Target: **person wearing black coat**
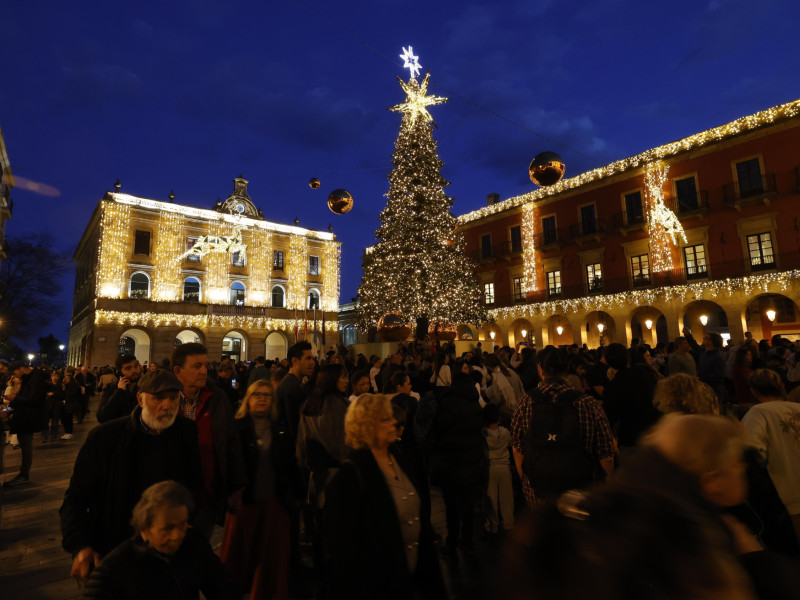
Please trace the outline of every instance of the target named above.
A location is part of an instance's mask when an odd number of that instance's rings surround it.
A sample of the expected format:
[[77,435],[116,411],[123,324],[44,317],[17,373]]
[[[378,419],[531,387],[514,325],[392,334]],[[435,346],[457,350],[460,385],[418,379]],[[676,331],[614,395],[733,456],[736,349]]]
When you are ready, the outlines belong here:
[[33,460],[33,436],[35,432],[41,431],[47,420],[46,410],[47,374],[40,369],[34,369],[20,361],[13,361],[8,369],[21,380],[21,388],[9,405],[11,416],[10,430],[12,434],[17,434],[22,456],[22,460],[19,474],[4,485],[8,487],[28,482]]
[[484,485],[484,480],[487,476],[487,453],[485,439],[482,433],[483,423],[477,390],[470,376],[458,370],[453,376],[452,385],[439,396],[439,407],[434,424],[435,445],[431,458],[431,482],[441,487],[444,500],[448,533],[444,553],[455,558],[457,546],[462,545],[466,551],[473,551],[474,506]]
[[447,596],[435,548],[429,510],[418,497],[423,484],[421,476],[392,443],[396,438],[396,424],[388,397],[381,395],[364,394],[349,406],[345,425],[347,444],[355,448],[326,488],[326,501],[323,514],[323,542],[325,547],[328,600],[398,600],[415,599],[443,600]]
[[[140,406],[128,417],[111,421],[92,430],[78,454],[71,479],[60,510],[62,547],[73,556],[73,572],[86,579],[91,562],[96,562],[115,547],[133,534],[130,524],[131,511],[145,489],[155,483],[170,479],[183,484],[199,499],[203,488],[197,428],[194,422],[177,414],[179,381],[171,374],[163,370],[147,374],[140,382]],[[163,412],[163,394],[169,394],[169,413]],[[174,419],[172,423],[156,431],[152,423],[167,424],[170,418]]]

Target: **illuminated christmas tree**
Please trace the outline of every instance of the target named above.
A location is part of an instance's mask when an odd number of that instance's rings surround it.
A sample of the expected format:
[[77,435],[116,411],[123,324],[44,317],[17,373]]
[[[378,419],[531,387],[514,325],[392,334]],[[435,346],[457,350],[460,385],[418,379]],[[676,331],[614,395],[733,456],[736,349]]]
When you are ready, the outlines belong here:
[[452,200],[443,190],[449,184],[441,174],[442,163],[432,134],[435,124],[426,107],[447,102],[446,98],[427,95],[430,73],[418,83],[419,64],[408,47],[402,56],[411,70],[411,77],[407,83],[397,78],[406,94],[406,102],[388,109],[402,113],[402,122],[392,158],[393,168],[390,174],[386,206],[379,215],[381,224],[376,233],[378,242],[369,249],[364,264],[362,280],[359,290],[361,323],[364,327],[377,324],[383,315],[393,313],[402,315],[403,319],[416,324],[418,337],[425,335],[429,322],[432,330],[447,323],[473,323],[485,320],[480,290],[474,276],[474,263],[464,255],[464,235],[455,231],[457,220],[450,212]]

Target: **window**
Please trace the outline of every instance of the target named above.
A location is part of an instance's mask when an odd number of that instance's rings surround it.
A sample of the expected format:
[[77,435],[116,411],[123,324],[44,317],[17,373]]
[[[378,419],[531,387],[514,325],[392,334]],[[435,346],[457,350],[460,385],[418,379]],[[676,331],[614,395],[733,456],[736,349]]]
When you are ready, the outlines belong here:
[[284,251],[274,250],[273,253],[273,269],[278,270],[284,270]]
[[759,234],[747,236],[747,241],[751,267],[751,271],[764,270],[774,268],[775,262],[771,237],[771,233],[768,232]]
[[319,260],[319,256],[309,256],[309,267],[308,267],[310,275],[319,275],[320,273]]
[[561,285],[561,275],[560,270],[556,271],[547,272],[547,277],[548,295],[552,297],[553,296],[559,296],[562,290]]
[[271,296],[272,294],[272,301],[271,306],[277,308],[284,308],[284,291],[282,287],[277,285],[272,288]]
[[599,263],[586,265],[587,288],[590,293],[595,292],[599,292],[603,290],[601,264]]
[[626,195],[624,196],[625,208],[625,224],[630,225],[644,222],[642,199],[640,190]]
[[685,261],[687,279],[703,278],[707,276],[707,266],[704,247],[701,243],[700,245],[688,246],[683,248]]
[[760,165],[758,158],[754,158],[736,164],[739,194],[742,199],[759,193],[763,191],[763,183],[761,174]]
[[698,209],[698,198],[695,178],[694,176],[681,179],[675,181],[675,187],[678,205],[678,211],[682,213],[694,211]]
[[151,235],[150,231],[136,230],[135,235],[134,254],[145,255],[150,256],[150,241]]
[[510,228],[510,232],[511,252],[522,252],[521,226],[515,226]]
[[309,290],[308,305],[308,309],[320,309],[320,296],[319,291],[315,289]]
[[234,306],[244,306],[245,302],[245,288],[243,283],[239,281],[236,281],[231,284],[230,291],[230,304]]
[[183,300],[186,302],[200,302],[200,281],[196,278],[190,277],[185,280],[183,290]]
[[642,255],[631,257],[631,266],[633,282],[633,286],[643,286],[650,284],[649,254],[644,254]]
[[581,225],[581,235],[589,235],[597,233],[597,223],[595,211],[595,207],[593,204],[580,207]]
[[237,251],[232,254],[232,265],[239,267],[244,267],[246,263],[245,257],[245,253],[241,253]]
[[[198,239],[198,236],[190,236],[186,238],[186,243],[185,250],[187,251],[194,247]],[[197,262],[201,261],[201,256],[197,254],[189,254],[186,258],[186,260]]]
[[484,283],[484,298],[485,304],[494,304],[495,300],[494,291],[494,285],[493,281],[488,283]]
[[558,241],[555,216],[550,216],[542,218],[542,224],[543,244],[549,244],[554,243]]
[[486,234],[481,236],[481,246],[480,255],[482,259],[490,258],[492,255],[492,245],[491,234]]
[[150,279],[144,272],[136,272],[130,277],[129,294],[129,298],[142,299],[147,299],[150,295]]
[[525,301],[524,281],[524,277],[517,277],[512,280],[513,287],[514,301],[517,302]]

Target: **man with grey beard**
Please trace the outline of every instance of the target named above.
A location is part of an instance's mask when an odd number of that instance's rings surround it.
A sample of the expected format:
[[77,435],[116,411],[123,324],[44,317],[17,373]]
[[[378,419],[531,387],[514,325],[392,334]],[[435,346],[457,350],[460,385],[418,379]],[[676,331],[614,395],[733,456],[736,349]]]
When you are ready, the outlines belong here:
[[60,510],[62,547],[74,557],[70,576],[86,582],[91,571],[108,552],[133,534],[130,524],[132,510],[144,490],[159,481],[173,480],[183,484],[199,499],[203,488],[197,428],[194,422],[178,414],[180,392],[183,386],[174,374],[164,369],[146,373],[139,381],[137,396],[138,405],[130,415],[104,423],[90,432],[77,457],[72,476]]

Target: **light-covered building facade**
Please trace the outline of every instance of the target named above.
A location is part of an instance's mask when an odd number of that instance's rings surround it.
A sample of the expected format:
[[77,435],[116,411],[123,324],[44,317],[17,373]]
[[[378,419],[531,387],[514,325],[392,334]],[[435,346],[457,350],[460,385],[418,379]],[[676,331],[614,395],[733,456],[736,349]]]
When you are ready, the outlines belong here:
[[314,343],[314,324],[318,349],[322,350],[322,326],[332,343],[336,343],[340,272],[340,245],[332,231],[316,231],[267,221],[248,195],[246,178],[234,178],[234,191],[224,202],[218,201],[212,209],[202,209],[110,191],[99,202],[75,251],[76,279],[68,352],[68,364],[110,365],[119,353],[133,352],[141,362],[162,362],[178,344],[199,341],[207,346],[212,361],[229,354],[234,360],[251,360],[260,355],[283,359],[290,344],[305,338]]

